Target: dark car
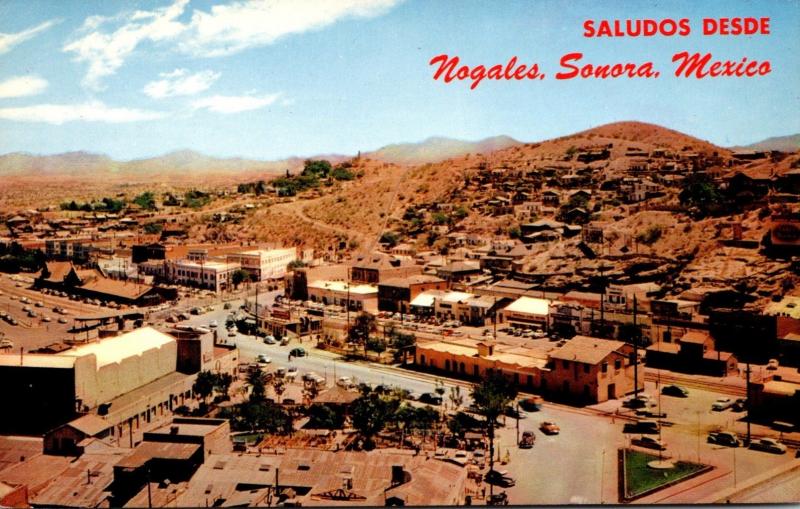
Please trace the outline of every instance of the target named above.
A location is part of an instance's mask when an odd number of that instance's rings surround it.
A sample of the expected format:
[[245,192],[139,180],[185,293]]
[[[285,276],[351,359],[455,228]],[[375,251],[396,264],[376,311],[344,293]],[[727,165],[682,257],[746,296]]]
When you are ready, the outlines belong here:
[[295,357],[303,357],[307,355],[307,354],[304,348],[298,347],[293,349],[292,349],[289,354],[290,356]]
[[686,389],[678,385],[668,385],[662,388],[661,394],[665,395],[684,398],[689,396],[689,391]]
[[515,480],[509,476],[507,472],[503,471],[491,470],[485,474],[484,479],[487,483],[503,487],[511,487],[515,486]]
[[713,432],[708,435],[707,440],[710,443],[722,445],[729,447],[739,447],[741,443],[736,434],[732,432],[724,431],[718,432]]
[[747,400],[744,398],[738,398],[731,407],[732,412],[742,412],[746,410],[746,406]]
[[428,392],[422,394],[418,400],[422,403],[433,405],[442,405],[443,401],[442,397],[438,395],[433,393]]

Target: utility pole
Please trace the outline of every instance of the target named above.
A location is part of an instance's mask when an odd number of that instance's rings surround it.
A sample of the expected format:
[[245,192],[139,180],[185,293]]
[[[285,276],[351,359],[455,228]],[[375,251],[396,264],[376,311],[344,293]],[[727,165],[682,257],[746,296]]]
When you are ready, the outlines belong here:
[[751,440],[751,418],[750,414],[751,402],[751,382],[750,378],[751,372],[749,357],[746,366],[746,394],[745,407],[747,411],[747,430],[746,445],[749,447]]
[[151,485],[151,474],[149,466],[146,471],[147,473],[147,482],[148,504],[148,508],[152,508],[152,504]]
[[633,334],[634,356],[634,401],[638,396],[638,353],[639,331],[637,325],[637,298],[634,293],[633,300]]

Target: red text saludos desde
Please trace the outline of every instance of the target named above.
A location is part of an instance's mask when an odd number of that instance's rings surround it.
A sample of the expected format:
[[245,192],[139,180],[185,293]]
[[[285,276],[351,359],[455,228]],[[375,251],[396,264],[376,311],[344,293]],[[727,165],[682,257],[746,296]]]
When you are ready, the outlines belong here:
[[[583,24],[583,36],[589,38],[618,37],[687,36],[691,34],[691,24],[688,18],[675,19],[671,18],[664,19],[586,20]],[[766,17],[759,18],[751,17],[723,17],[719,18],[702,18],[702,34],[706,36],[715,35],[735,36],[746,35],[768,35],[770,31],[770,18]]]

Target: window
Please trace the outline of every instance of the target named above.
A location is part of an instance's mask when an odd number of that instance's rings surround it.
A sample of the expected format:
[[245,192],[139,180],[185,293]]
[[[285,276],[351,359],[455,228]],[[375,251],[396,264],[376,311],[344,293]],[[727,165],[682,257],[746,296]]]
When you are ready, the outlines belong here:
[[589,372],[590,374],[590,366],[589,364],[585,364],[583,365],[584,369],[584,373],[588,374]]
[[569,361],[565,360],[563,360],[562,363],[562,365],[564,369],[568,369],[569,365]]
[[621,359],[616,359],[614,362],[614,366],[615,370],[620,370],[622,365],[622,363]]
[[601,372],[603,373],[607,373],[608,369],[608,364],[607,362],[603,362],[601,366]]

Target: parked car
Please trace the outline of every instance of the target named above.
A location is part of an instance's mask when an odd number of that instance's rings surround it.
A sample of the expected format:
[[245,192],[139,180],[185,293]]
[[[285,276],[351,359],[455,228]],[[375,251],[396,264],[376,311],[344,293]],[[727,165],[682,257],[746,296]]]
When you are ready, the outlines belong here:
[[442,397],[434,393],[427,392],[420,395],[419,400],[422,403],[433,405],[441,405],[443,401]]
[[744,398],[738,398],[733,404],[731,407],[732,411],[737,412],[741,412],[746,410],[747,400]]
[[273,345],[277,344],[277,342],[273,336],[269,335],[265,337],[263,341],[264,343],[269,345]]
[[490,506],[505,506],[509,504],[507,495],[504,491],[500,493],[495,493],[490,495],[487,499],[486,504]]
[[227,332],[228,337],[235,337],[237,334],[237,332],[235,328],[230,328],[232,329],[228,329],[228,334]]
[[290,352],[289,355],[293,357],[303,357],[307,355],[307,354],[304,348],[300,347],[295,347],[297,348],[293,348]]
[[651,399],[649,395],[643,393],[633,397],[629,398],[623,401],[622,406],[628,408],[641,408],[647,406],[651,404]]
[[733,401],[731,398],[723,397],[724,398],[719,398],[712,403],[712,411],[723,411],[732,407],[733,405]]
[[644,420],[634,423],[625,423],[623,429],[623,433],[653,434],[659,434],[659,422],[652,420]]
[[217,320],[213,320],[208,324],[209,328],[216,328],[218,327],[218,323]]
[[768,363],[766,367],[767,370],[777,370],[779,366],[779,361],[776,359],[769,359]]
[[484,479],[487,483],[504,487],[511,487],[515,486],[515,482],[506,470],[500,471],[494,470],[490,470],[485,474]]
[[272,360],[271,358],[264,354],[259,354],[256,359],[258,363],[263,364],[269,364],[273,361]]
[[355,386],[355,385],[351,378],[347,376],[343,376],[338,378],[336,384],[341,387],[350,389],[349,388]]
[[545,421],[540,424],[540,429],[544,434],[549,435],[556,435],[560,433],[560,429],[558,425],[553,422],[549,421]]
[[44,307],[44,303],[41,301],[37,301],[35,304],[36,307]]
[[641,447],[663,451],[666,450],[666,444],[662,441],[660,439],[648,436],[642,436],[632,440],[631,444]]
[[787,447],[776,439],[768,438],[762,438],[751,442],[749,448],[755,450],[759,450],[776,454],[783,454],[787,452]]
[[663,387],[661,393],[664,395],[679,397],[683,398],[688,397],[690,391],[678,385],[668,385]]
[[58,323],[65,324],[67,323],[67,319],[62,316],[58,318]]
[[532,448],[535,442],[535,436],[533,432],[529,431],[524,431],[521,436],[518,446],[522,449]]
[[738,447],[741,445],[741,441],[740,441],[735,433],[727,431],[721,431],[717,432],[710,432],[707,438],[707,442],[710,443],[732,447]]

